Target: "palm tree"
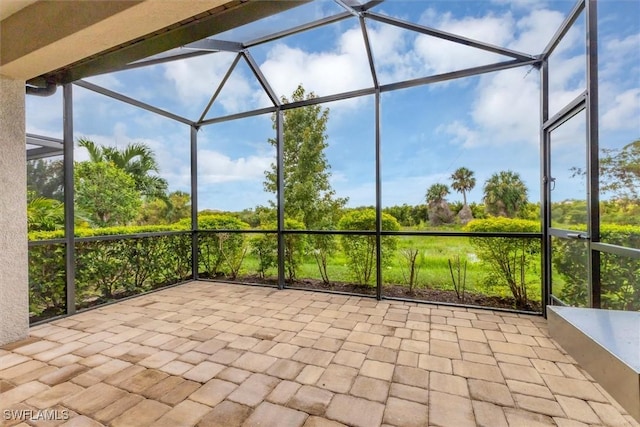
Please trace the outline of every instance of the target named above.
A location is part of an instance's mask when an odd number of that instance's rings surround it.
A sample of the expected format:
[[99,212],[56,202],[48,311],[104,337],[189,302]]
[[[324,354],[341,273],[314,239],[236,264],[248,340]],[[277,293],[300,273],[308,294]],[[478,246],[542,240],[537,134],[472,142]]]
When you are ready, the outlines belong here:
[[492,175],[484,184],[484,201],[487,212],[492,215],[502,216],[514,218],[521,209],[526,205],[528,189],[520,177],[518,173],[510,171],[502,171]]
[[451,175],[452,183],[452,188],[456,191],[462,193],[463,197],[463,205],[467,205],[466,193],[474,188],[476,184],[476,180],[474,176],[474,172],[470,170],[465,167],[460,167]]
[[147,145],[140,143],[129,144],[122,150],[114,147],[102,146],[98,146],[95,142],[81,137],[78,141],[79,146],[87,149],[91,162],[111,162],[118,168],[123,170],[133,177],[136,184],[136,190],[149,199],[159,198],[170,204],[166,194],[168,186],[167,181],[155,174],[160,171],[153,152]]
[[443,223],[448,223],[452,222],[453,216],[445,198],[450,192],[448,186],[437,182],[429,187],[426,194],[426,200],[428,204],[429,222],[430,220],[431,225],[437,226]]
[[434,204],[442,202],[445,198],[450,192],[450,191],[447,185],[439,183],[436,183],[429,187],[426,194],[426,200],[429,205]]
[[27,223],[29,231],[50,231],[62,229],[64,226],[64,204],[56,200],[34,196],[34,193],[30,192],[27,207]]

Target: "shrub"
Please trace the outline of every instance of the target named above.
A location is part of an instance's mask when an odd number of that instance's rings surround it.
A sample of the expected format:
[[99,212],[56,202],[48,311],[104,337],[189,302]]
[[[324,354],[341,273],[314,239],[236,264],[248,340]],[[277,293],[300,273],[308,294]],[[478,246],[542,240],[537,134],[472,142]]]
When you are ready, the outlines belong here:
[[[229,276],[234,280],[240,269],[248,247],[245,235],[241,233],[217,232],[201,232],[198,237],[199,270],[203,271],[210,277],[221,275]],[[228,214],[206,214],[198,217],[198,230],[245,230],[251,227],[236,217]],[[190,219],[183,219],[178,224],[183,227],[190,225]]]
[[[268,270],[271,268],[277,268],[277,261],[278,257],[277,248],[277,235],[274,233],[264,234],[252,239],[252,251],[258,258],[258,272],[261,278],[265,278]],[[277,228],[275,224],[266,224],[260,227],[263,229],[272,229]]]
[[406,248],[401,250],[400,251],[400,263],[402,270],[402,274],[404,281],[409,286],[409,293],[413,293],[415,287],[418,283],[419,275],[420,271],[424,265],[425,258],[419,249],[411,248]]
[[[125,237],[99,241],[85,240],[76,242],[75,252],[76,258],[76,275],[75,280],[77,305],[81,307],[113,298],[121,294],[129,295],[185,280],[191,273],[191,237],[187,234],[174,234],[165,236],[145,236]],[[66,301],[65,292],[65,251],[64,244],[43,244],[29,247],[29,267],[30,301],[31,312],[38,317],[45,310],[50,313],[63,313]],[[139,234],[164,231],[183,231],[180,226],[128,226],[97,229],[76,228],[76,237],[82,238],[98,236]],[[31,241],[38,240],[59,239],[64,237],[64,231],[28,233]]]
[[65,244],[44,244],[29,248],[29,302],[30,312],[38,315],[45,310],[51,311],[51,315],[64,314],[66,303],[66,295],[65,291],[66,279],[64,266],[65,264]]
[[[298,269],[303,260],[308,244],[307,236],[303,234],[286,234],[284,237],[284,261],[286,278],[289,280],[296,280]],[[265,234],[254,240],[253,246],[253,250],[259,259],[259,274],[264,278],[266,272],[269,268],[277,266],[278,249],[277,234],[272,233],[270,234]],[[297,220],[296,219],[285,219],[285,230],[305,230],[304,224]],[[270,222],[261,227],[266,230],[274,230],[278,227],[276,223]]]
[[[540,241],[535,239],[512,237],[470,237],[470,241],[476,251],[477,257],[491,269],[489,279],[499,285],[507,285],[515,300],[516,306],[520,308],[527,308],[528,304],[527,285],[527,272],[534,256],[540,249]],[[473,220],[466,225],[465,230],[471,232],[539,232],[540,226],[539,222],[517,219],[512,219],[500,217]]]
[[[363,284],[369,284],[372,279],[372,274],[375,269],[376,261],[376,235],[341,235],[341,242],[349,267],[356,281]],[[345,214],[339,221],[338,226],[339,230],[360,231],[376,230],[376,212],[372,208],[364,210],[355,210]],[[391,264],[397,244],[397,238],[390,236],[381,237],[382,255],[381,263],[383,268]],[[386,231],[396,231],[400,229],[399,223],[392,215],[382,213],[382,229]]]
[[[633,258],[601,253],[601,304],[603,308],[626,310],[640,310],[640,284],[638,280],[640,276],[640,262]],[[577,244],[575,240],[555,239],[553,251],[553,265],[564,280],[565,284],[558,297],[569,305],[580,306],[586,305],[588,301],[587,272],[586,271],[587,249],[585,244]],[[611,244],[629,247],[640,247],[640,226],[605,224],[601,224],[600,237],[601,241]],[[575,228],[584,230],[584,226]]]

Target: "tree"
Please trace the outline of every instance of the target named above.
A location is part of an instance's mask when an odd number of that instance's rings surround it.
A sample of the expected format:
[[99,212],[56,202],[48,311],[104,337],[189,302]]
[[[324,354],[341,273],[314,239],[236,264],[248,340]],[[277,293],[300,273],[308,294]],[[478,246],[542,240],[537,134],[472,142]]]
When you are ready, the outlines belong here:
[[110,162],[81,162],[75,164],[75,191],[76,205],[80,214],[84,214],[95,226],[102,227],[116,225],[124,225],[132,221],[136,216],[141,203],[140,193],[136,189],[135,181],[130,175]]
[[640,138],[618,150],[612,149],[602,149],[603,155],[600,160],[600,178],[602,183],[601,190],[605,193],[609,192],[614,194],[615,198],[635,202],[640,202]]
[[426,199],[428,204],[437,203],[444,201],[446,196],[451,192],[446,184],[436,183],[429,187],[426,194]]
[[426,194],[426,200],[428,205],[429,219],[431,225],[436,226],[443,224],[451,223],[453,219],[453,215],[445,198],[450,192],[448,186],[437,182],[429,187]]
[[140,213],[136,221],[139,225],[147,225],[170,224],[174,223],[182,219],[190,217],[191,207],[190,203],[191,198],[188,193],[181,191],[175,191],[170,193],[167,197],[170,203],[168,204],[164,201],[160,199],[156,199],[144,202],[140,210]]
[[483,188],[484,194],[483,200],[488,213],[495,216],[500,216],[512,218],[516,217],[523,207],[525,207],[528,201],[527,196],[528,190],[518,173],[511,171],[501,171],[493,174],[485,183]]
[[[334,226],[347,199],[336,197],[329,181],[331,175],[330,168],[324,150],[328,147],[326,131],[329,111],[318,105],[314,105],[299,108],[289,109],[284,112],[284,130],[283,134],[284,152],[284,208],[286,217],[303,222],[307,229],[320,229]],[[272,193],[277,193],[277,175],[276,164],[272,163],[270,169],[265,174],[264,189]],[[281,98],[283,103],[296,102],[317,98],[313,92],[307,94],[301,85],[294,91],[290,102],[286,97]],[[272,138],[268,142],[275,147],[278,141]],[[273,119],[273,127],[276,128],[276,115]]]
[[[600,163],[600,189],[603,194],[609,193],[613,195],[613,199],[628,203],[629,202],[636,203],[640,202],[640,138],[628,144],[621,149],[609,149],[605,148],[601,150]],[[580,175],[584,176],[585,172],[583,169],[572,167],[573,176]]]
[[474,188],[476,184],[476,180],[474,176],[474,172],[470,170],[465,167],[460,167],[451,175],[452,183],[452,187],[455,191],[460,192],[463,196],[463,204],[467,205],[466,193],[470,191]]
[[[329,181],[331,175],[330,166],[324,151],[328,147],[326,129],[329,116],[329,109],[323,109],[319,104],[305,107],[289,109],[283,113],[283,141],[284,206],[285,218],[293,222],[300,221],[306,229],[329,230],[335,228],[347,198],[337,198]],[[324,281],[328,283],[327,259],[337,248],[331,235],[314,235],[309,238],[318,267]],[[277,192],[277,165],[272,162],[270,170],[266,171],[264,186],[265,190],[273,193]],[[291,103],[317,98],[313,92],[306,94],[304,89],[300,84],[293,93]],[[276,139],[271,138],[267,141],[274,147],[278,144]],[[274,130],[277,126],[275,114],[272,119]],[[282,103],[289,103],[288,98],[282,97]],[[289,274],[290,278],[294,278],[295,274]]]
[[28,191],[27,218],[28,231],[49,231],[58,230],[64,228],[64,205],[60,201],[48,198],[41,197],[37,197],[34,191]]
[[466,193],[474,188],[476,184],[476,180],[474,176],[474,172],[464,167],[460,167],[451,175],[452,183],[452,188],[463,195],[463,205],[458,214],[459,219],[462,224],[466,224],[474,218],[473,213],[467,202]]
[[33,191],[37,197],[42,197],[48,199],[52,199],[63,203],[64,192],[63,185],[64,177],[63,162],[60,160],[44,160],[39,160],[27,161],[27,184],[28,190]]
[[152,150],[147,145],[140,143],[135,143],[127,145],[124,149],[119,149],[115,147],[99,146],[92,141],[81,137],[78,141],[79,146],[87,149],[91,161],[96,163],[103,162],[111,162],[116,167],[128,173],[134,180],[136,189],[143,196],[149,199],[159,198],[170,204],[166,195],[168,184],[166,180],[158,176],[159,168]]

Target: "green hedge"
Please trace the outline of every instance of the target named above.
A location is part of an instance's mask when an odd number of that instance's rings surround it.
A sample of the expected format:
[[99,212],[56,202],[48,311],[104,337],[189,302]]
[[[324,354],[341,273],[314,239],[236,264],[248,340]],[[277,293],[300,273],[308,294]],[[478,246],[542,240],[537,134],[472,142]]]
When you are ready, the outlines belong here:
[[[626,310],[640,310],[640,263],[639,259],[609,254],[601,253],[601,303],[603,308]],[[586,245],[577,240],[553,239],[553,266],[563,279],[565,283],[558,296],[563,301],[570,305],[577,306],[585,306],[588,301],[587,272],[586,259],[587,261]],[[600,240],[606,243],[634,248],[640,248],[640,226],[605,224],[601,224]],[[577,227],[578,230],[584,231],[585,227]]]
[[[302,263],[309,244],[308,236],[303,234],[288,234],[284,236],[284,262],[286,278],[291,281],[296,279],[299,268]],[[277,267],[277,255],[278,243],[276,234],[271,233],[259,236],[253,240],[253,251],[258,259],[258,272],[263,279],[266,275],[267,271],[271,268]],[[302,222],[291,218],[286,218],[284,224],[286,230],[304,230],[305,226]],[[261,228],[267,230],[277,229],[277,225],[274,221],[263,225]]]
[[[208,277],[226,276],[235,279],[241,267],[248,249],[248,245],[245,234],[219,232],[215,233],[198,233],[199,271]],[[206,214],[198,216],[198,230],[248,230],[250,226],[236,217],[226,214]],[[179,227],[190,228],[190,219],[184,219],[177,223]]]
[[[112,240],[90,241],[77,241],[75,245],[76,267],[76,306],[80,308],[105,302],[115,298],[139,293],[185,280],[191,276],[191,238],[189,234],[177,234],[164,236],[124,238]],[[42,244],[30,246],[29,254],[30,311],[36,319],[64,313],[66,304],[65,287],[65,244]],[[76,237],[80,238],[100,236],[126,235],[166,231],[186,231],[182,224],[172,226],[145,226],[115,227],[96,229],[77,228],[75,232]],[[64,231],[28,233],[31,241],[64,238]]]

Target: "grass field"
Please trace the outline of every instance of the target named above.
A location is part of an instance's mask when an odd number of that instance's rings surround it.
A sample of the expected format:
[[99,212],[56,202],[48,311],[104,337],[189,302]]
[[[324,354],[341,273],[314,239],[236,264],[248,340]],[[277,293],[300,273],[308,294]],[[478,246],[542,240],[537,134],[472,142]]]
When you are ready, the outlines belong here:
[[[501,285],[488,277],[490,273],[490,267],[478,257],[468,237],[416,236],[397,236],[397,248],[390,258],[390,262],[383,267],[383,286],[403,285],[408,287],[410,266],[403,252],[410,249],[418,250],[418,256],[415,264],[417,272],[414,287],[420,289],[455,290],[448,261],[452,261],[454,277],[458,280],[458,273],[456,269],[456,259],[460,259],[460,276],[464,278],[464,267],[466,262],[466,291],[491,296],[509,297],[513,295],[507,285]],[[340,236],[335,236],[339,248],[328,260],[328,275],[331,282],[362,284],[357,282],[340,245]],[[531,300],[540,301],[541,294],[540,257],[537,253],[532,259],[526,274],[527,292]],[[311,280],[318,281],[322,279],[314,257],[309,251],[304,257],[297,270],[298,281]],[[258,256],[249,249],[243,262],[240,277],[255,276],[259,270]],[[270,267],[265,276],[271,278],[277,278],[277,270]],[[369,286],[375,287],[375,267]],[[247,235],[247,241],[251,242],[257,235]]]

